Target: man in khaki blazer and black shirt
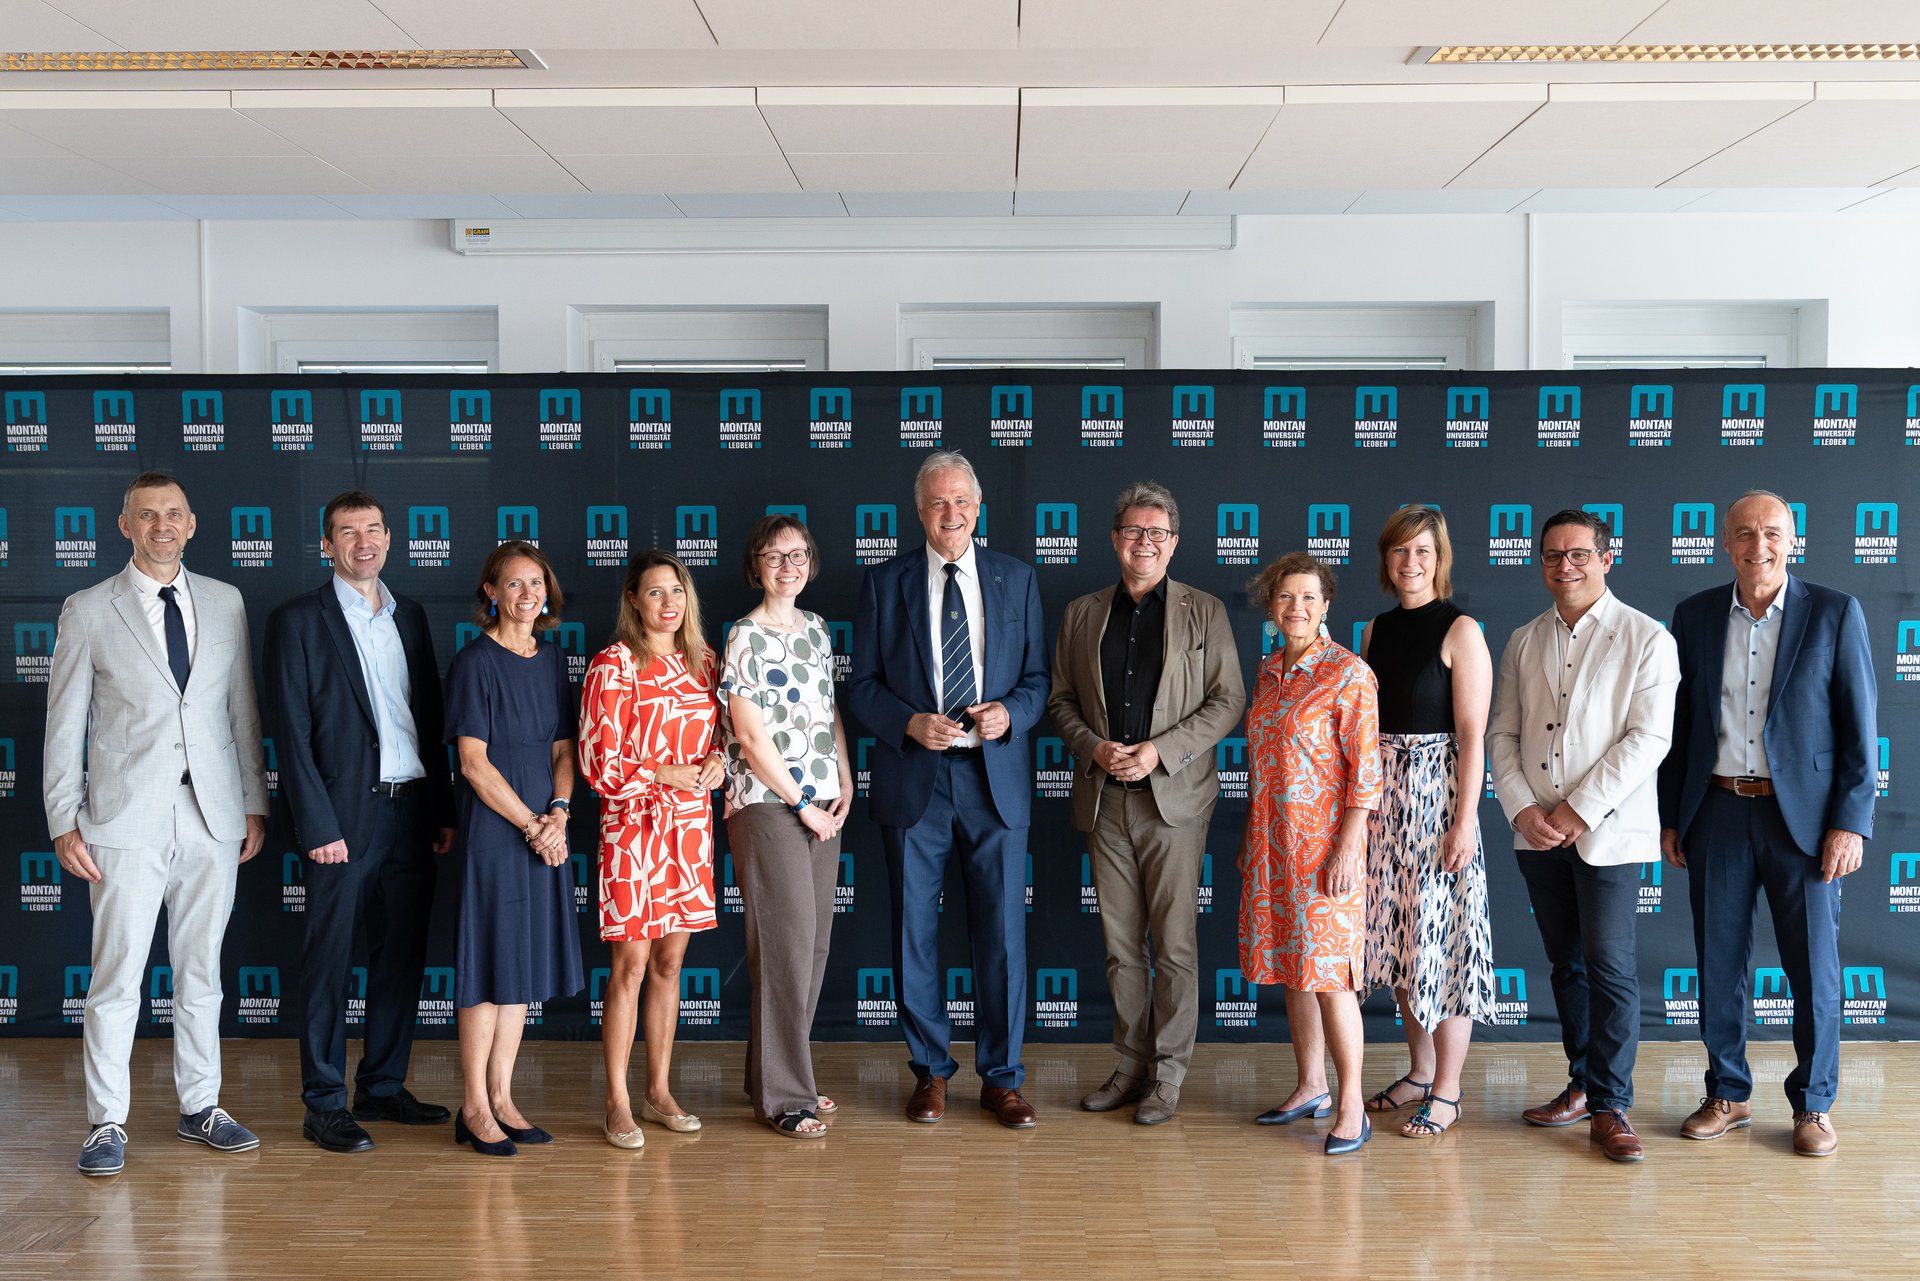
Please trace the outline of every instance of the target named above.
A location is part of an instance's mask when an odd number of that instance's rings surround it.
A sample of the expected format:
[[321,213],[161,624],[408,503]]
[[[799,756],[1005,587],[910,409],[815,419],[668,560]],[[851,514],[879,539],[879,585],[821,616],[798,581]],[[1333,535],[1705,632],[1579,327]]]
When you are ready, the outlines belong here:
[[1054,654],[1049,713],[1076,762],[1072,799],[1075,826],[1087,834],[1107,953],[1107,974],[1115,1011],[1114,1045],[1121,1061],[1106,1083],[1082,1100],[1083,1109],[1104,1113],[1136,1102],[1135,1121],[1155,1125],[1174,1116],[1196,1036],[1198,1011],[1196,896],[1208,824],[1219,791],[1214,748],[1238,723],[1245,707],[1244,684],[1225,608],[1217,597],[1168,579],[1166,570],[1179,541],[1179,511],[1171,493],[1154,482],[1139,482],[1122,491],[1116,502],[1112,541],[1122,570],[1119,584],[1077,599],[1066,608]]

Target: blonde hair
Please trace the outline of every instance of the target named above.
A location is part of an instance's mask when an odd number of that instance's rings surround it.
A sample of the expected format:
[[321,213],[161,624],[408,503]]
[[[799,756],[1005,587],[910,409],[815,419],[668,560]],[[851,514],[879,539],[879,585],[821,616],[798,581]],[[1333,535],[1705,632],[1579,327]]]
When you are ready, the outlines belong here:
[[1447,599],[1452,595],[1451,573],[1453,558],[1446,519],[1439,508],[1422,504],[1410,504],[1400,508],[1389,517],[1377,540],[1379,559],[1379,579],[1382,590],[1390,594],[1398,593],[1388,569],[1387,556],[1392,549],[1410,542],[1424,532],[1432,533],[1436,552],[1433,581],[1436,598]]

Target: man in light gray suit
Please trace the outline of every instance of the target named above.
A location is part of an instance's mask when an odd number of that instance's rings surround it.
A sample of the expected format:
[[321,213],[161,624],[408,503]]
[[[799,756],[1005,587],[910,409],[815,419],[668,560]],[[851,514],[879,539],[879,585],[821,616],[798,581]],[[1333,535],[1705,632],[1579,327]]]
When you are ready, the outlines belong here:
[[1119,1065],[1104,1085],[1081,1099],[1084,1110],[1106,1113],[1135,1103],[1134,1121],[1159,1125],[1175,1116],[1198,1025],[1197,895],[1208,825],[1219,791],[1214,747],[1239,721],[1247,700],[1225,606],[1217,597],[1167,578],[1168,565],[1179,541],[1179,508],[1168,490],[1150,480],[1129,485],[1116,500],[1112,542],[1120,563],[1120,583],[1076,600],[1066,608],[1055,649],[1049,712],[1075,762],[1072,797],[1074,824],[1087,835],[1105,942]]
[[84,1175],[111,1175],[123,1169],[129,1099],[129,1057],[138,1014],[140,982],[161,907],[167,908],[169,960],[174,972],[174,1070],[180,1109],[177,1137],[231,1153],[256,1148],[259,1140],[219,1107],[220,951],[234,899],[237,866],[260,852],[267,799],[244,604],[236,588],[186,571],[181,560],[196,524],[182,486],[165,472],[138,475],[126,492],[118,527],[133,545],[132,562],[118,576],[69,597],[61,612],[51,673],[45,751],[44,804],[61,868],[91,884],[93,976],[84,1014],[84,1066],[90,1129],[76,1165]]

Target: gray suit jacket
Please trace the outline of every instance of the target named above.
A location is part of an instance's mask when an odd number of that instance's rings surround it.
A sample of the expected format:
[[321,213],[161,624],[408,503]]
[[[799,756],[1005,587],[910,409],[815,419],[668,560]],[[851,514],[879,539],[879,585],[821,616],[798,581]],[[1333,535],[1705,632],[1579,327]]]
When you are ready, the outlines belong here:
[[[1150,722],[1150,736],[1161,761],[1149,777],[1151,792],[1164,822],[1177,827],[1207,818],[1219,794],[1214,747],[1239,723],[1246,701],[1240,663],[1224,605],[1217,597],[1168,578],[1163,667]],[[1054,653],[1049,713],[1076,763],[1072,799],[1074,823],[1080,831],[1093,830],[1107,774],[1093,763],[1093,750],[1110,736],[1100,659],[1100,646],[1118,584],[1071,601],[1063,616]]]
[[196,611],[198,638],[193,667],[184,693],[174,684],[165,653],[142,608],[129,570],[67,598],[60,616],[49,686],[43,795],[51,836],[78,829],[83,839],[112,849],[150,846],[165,830],[182,770],[191,770],[194,795],[211,835],[223,841],[244,839],[246,815],[268,813],[259,718],[255,699],[246,616],[240,592],[230,585],[195,574],[187,579]]

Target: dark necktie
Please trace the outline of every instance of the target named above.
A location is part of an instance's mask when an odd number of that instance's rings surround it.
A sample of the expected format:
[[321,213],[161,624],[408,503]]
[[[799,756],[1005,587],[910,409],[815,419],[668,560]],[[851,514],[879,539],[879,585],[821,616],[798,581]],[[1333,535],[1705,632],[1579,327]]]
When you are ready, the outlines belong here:
[[958,564],[949,563],[943,566],[947,579],[943,595],[941,620],[943,715],[956,720],[959,712],[977,701],[969,627],[964,600],[957,581]]
[[164,602],[164,630],[167,647],[168,663],[178,688],[183,691],[187,685],[190,669],[189,650],[183,614],[177,601],[177,589],[171,585],[160,588],[159,595]]

